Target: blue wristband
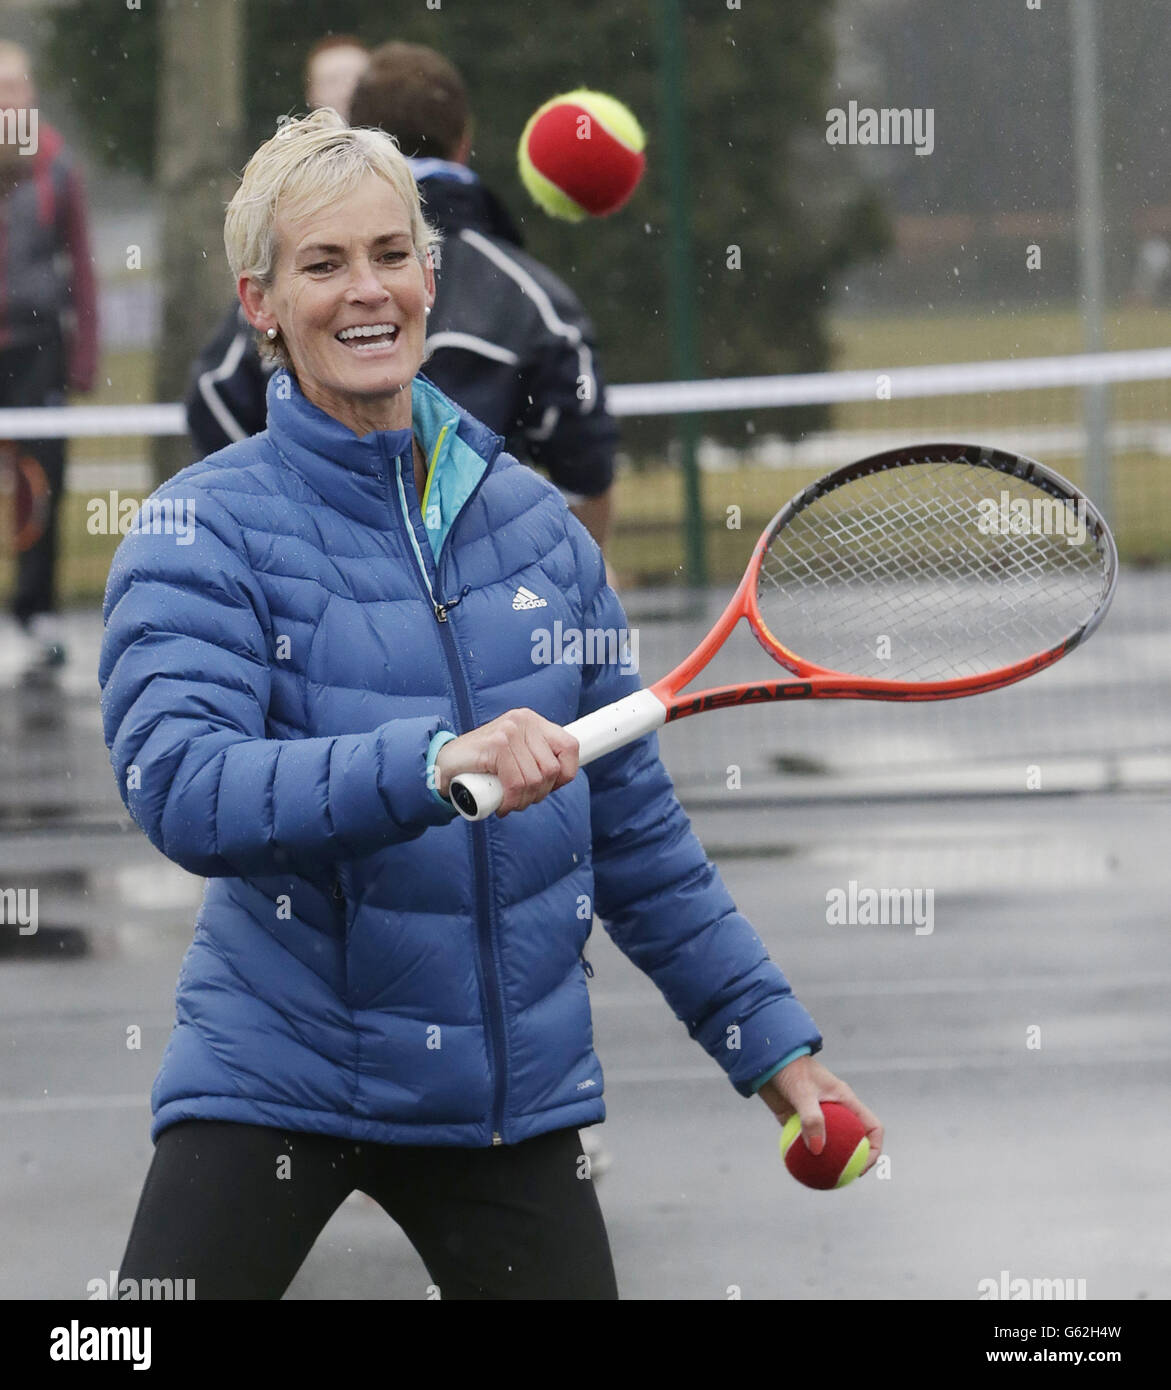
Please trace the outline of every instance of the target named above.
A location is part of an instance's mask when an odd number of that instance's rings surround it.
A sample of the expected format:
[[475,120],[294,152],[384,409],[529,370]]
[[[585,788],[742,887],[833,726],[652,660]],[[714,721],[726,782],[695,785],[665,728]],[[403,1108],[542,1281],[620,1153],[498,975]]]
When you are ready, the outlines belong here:
[[439,730],[433,737],[430,742],[427,755],[427,782],[433,796],[442,806],[455,810],[450,800],[439,793],[437,787],[437,777],[435,771],[435,761],[439,752],[444,745],[458,736],[449,730]]
[[786,1055],[781,1061],[757,1078],[752,1084],[752,1090],[755,1095],[761,1087],[782,1069],[800,1056],[811,1055],[812,1050],[810,1046],[804,1045]]

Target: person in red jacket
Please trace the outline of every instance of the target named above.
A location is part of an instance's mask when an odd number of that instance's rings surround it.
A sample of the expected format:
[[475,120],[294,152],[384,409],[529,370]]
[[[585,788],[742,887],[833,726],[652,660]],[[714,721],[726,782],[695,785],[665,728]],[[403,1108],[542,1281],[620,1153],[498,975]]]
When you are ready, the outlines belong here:
[[[0,41],[0,408],[63,405],[66,390],[83,394],[93,389],[97,362],[96,292],[83,184],[59,133],[40,118],[28,55],[19,45]],[[35,504],[17,535],[4,540],[16,550],[15,587],[9,601],[11,631],[6,645],[24,649],[16,653],[17,667],[60,665],[66,657],[55,615],[58,520],[65,470],[65,440],[59,437],[22,441],[8,450],[8,466],[19,470],[21,485]]]

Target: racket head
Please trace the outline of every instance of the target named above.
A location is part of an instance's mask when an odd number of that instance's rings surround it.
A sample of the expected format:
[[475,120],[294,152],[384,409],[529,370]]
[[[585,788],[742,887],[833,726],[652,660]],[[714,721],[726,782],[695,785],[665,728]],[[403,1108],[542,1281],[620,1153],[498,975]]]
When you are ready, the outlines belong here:
[[1031,458],[975,444],[931,443],[887,451],[844,466],[807,487],[780,510],[762,533],[744,582],[743,609],[756,638],[777,662],[815,687],[810,694],[938,700],[1010,684],[1056,661],[1090,636],[1107,613],[1118,581],[1117,549],[1100,511],[1068,480]]
[[48,520],[51,488],[42,465],[32,456],[21,452],[18,446],[6,441],[0,441],[0,532],[14,553],[18,554],[31,548],[44,534]]

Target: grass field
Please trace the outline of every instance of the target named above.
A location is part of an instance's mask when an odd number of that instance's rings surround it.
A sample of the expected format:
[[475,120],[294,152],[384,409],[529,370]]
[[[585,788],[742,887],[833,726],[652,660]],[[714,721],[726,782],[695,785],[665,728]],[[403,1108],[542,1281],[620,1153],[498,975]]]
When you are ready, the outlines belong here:
[[[1065,355],[1082,351],[1081,322],[1072,310],[1064,313],[952,315],[842,320],[834,324],[838,369],[848,370]],[[993,430],[1077,423],[1082,403],[1077,390],[1049,390],[853,403],[833,407],[832,428],[844,431],[899,431],[979,442]],[[613,566],[628,584],[680,581],[683,573],[683,488],[679,469],[652,465],[625,471],[616,487],[616,534],[608,549]],[[787,469],[748,466],[701,476],[709,573],[714,582],[738,578],[759,532],[785,501],[829,468]],[[1171,562],[1171,455],[1131,453],[1114,460],[1111,522],[1124,558],[1135,563]],[[1120,310],[1107,321],[1107,348],[1114,350],[1171,346],[1171,309]],[[1115,386],[1111,396],[1112,420],[1166,422],[1171,416],[1171,385],[1164,380]],[[1078,456],[1049,455],[1043,461],[1077,483],[1083,464]],[[757,413],[756,435],[767,433],[769,412]]]
[[[617,486],[616,504],[619,520],[607,552],[613,566],[626,584],[633,586],[677,582],[683,578],[684,545],[682,533],[683,487],[677,470],[656,468],[622,475]],[[760,531],[787,500],[828,470],[824,468],[780,470],[758,467],[702,475],[702,489],[709,576],[713,582],[734,580],[741,574]],[[1109,519],[1124,560],[1135,564],[1159,564],[1171,561],[1171,457],[1134,454],[1119,460],[1115,467],[1114,506]],[[1074,483],[1080,482],[1080,459],[1053,457],[1043,460]],[[980,430],[948,430],[949,436],[980,441]]]
[[[1056,355],[1081,351],[1081,324],[1074,311],[1041,314],[983,311],[979,314],[839,320],[834,326],[837,369],[859,369]],[[1077,423],[1081,406],[1077,391],[1047,391],[852,403],[834,408],[833,429],[846,431],[901,430],[980,440],[994,429]],[[676,582],[683,577],[683,492],[680,471],[650,458],[622,471],[615,492],[616,528],[608,551],[614,567],[627,585]],[[703,506],[710,578],[728,582],[739,575],[758,532],[783,502],[826,468],[778,470],[753,464],[703,475]],[[1141,563],[1171,562],[1171,456],[1128,452],[1115,460],[1112,523],[1125,559]],[[87,534],[84,496],[69,496],[62,522],[60,580],[63,602],[88,604],[100,600],[110,559],[119,538]],[[93,404],[129,404],[153,400],[152,363],[148,353],[107,354]],[[1108,319],[1109,349],[1167,346],[1171,341],[1171,309],[1125,309]],[[1112,420],[1167,421],[1171,392],[1166,381],[1114,387],[1111,400]],[[74,463],[147,457],[148,440],[132,438],[76,441],[70,447]],[[1045,462],[1078,481],[1080,459],[1047,455]],[[770,411],[754,414],[755,438],[769,434]],[[664,420],[664,454],[669,427]]]

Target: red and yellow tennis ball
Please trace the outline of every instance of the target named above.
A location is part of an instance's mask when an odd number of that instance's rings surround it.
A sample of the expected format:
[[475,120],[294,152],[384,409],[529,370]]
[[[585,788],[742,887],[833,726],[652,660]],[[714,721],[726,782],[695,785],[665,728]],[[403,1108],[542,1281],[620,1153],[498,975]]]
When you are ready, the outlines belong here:
[[613,214],[629,200],[645,171],[645,134],[631,111],[613,96],[580,88],[547,101],[528,120],[518,146],[518,161],[522,181],[537,204],[550,215],[575,222]]
[[799,1181],[810,1188],[825,1190],[843,1187],[854,1180],[866,1165],[870,1149],[869,1141],[862,1124],[853,1112],[840,1103],[825,1101],[821,1105],[826,1131],[826,1141],[822,1152],[816,1156],[808,1150],[802,1138],[800,1117],[795,1114],[785,1123],[780,1140],[780,1148],[789,1172]]

